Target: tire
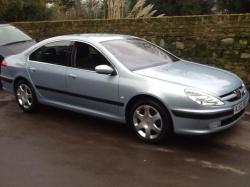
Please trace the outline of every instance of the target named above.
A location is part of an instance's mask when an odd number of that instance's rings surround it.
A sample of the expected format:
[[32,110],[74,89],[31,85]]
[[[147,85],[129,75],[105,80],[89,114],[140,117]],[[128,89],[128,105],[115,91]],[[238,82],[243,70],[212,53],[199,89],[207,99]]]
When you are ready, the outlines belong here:
[[173,133],[172,121],[170,115],[166,109],[159,103],[151,99],[147,100],[148,99],[143,99],[139,101],[138,101],[134,104],[129,112],[128,121],[130,126],[131,126],[137,137],[145,142],[150,143],[160,143],[167,139],[171,137]]
[[16,100],[20,108],[25,112],[32,112],[36,110],[38,105],[38,104],[34,89],[33,88],[31,85],[31,84],[24,80],[21,80],[17,82],[15,86],[15,92]]

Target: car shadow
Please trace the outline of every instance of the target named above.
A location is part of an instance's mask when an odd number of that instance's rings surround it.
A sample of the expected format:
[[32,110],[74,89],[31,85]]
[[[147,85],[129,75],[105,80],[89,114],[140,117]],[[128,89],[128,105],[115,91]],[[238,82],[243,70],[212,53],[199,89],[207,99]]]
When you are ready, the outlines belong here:
[[[224,143],[237,135],[237,131],[242,131],[242,130],[239,124],[225,131],[211,135],[201,136],[179,135],[175,135],[166,141],[159,144],[155,144],[153,145],[144,143],[136,137],[131,129],[128,125],[123,124],[112,121],[86,115],[62,109],[41,105],[38,110],[38,111],[31,114],[22,112],[18,107],[15,101],[14,97],[9,97],[9,95],[2,92],[2,101],[0,101],[0,106],[7,108],[3,110],[16,119],[14,120],[19,120],[19,115],[22,115],[21,120],[27,124],[28,128],[34,127],[36,128],[31,128],[36,131],[34,134],[40,130],[47,133],[47,136],[50,136],[50,131],[55,132],[54,136],[61,135],[66,138],[61,141],[69,142],[74,138],[74,143],[81,144],[86,142],[93,143],[96,145],[101,144],[100,146],[116,149],[123,148],[134,149],[134,151],[162,151],[164,152],[169,149],[178,150],[185,153],[196,154],[209,154],[214,151],[219,151],[218,150],[227,152],[235,147],[230,145],[232,141]],[[246,116],[245,121],[250,120],[249,116]],[[248,112],[250,108],[248,105]],[[225,140],[224,137],[228,138]]]
[[118,144],[124,145],[128,144],[150,146],[173,148],[176,148],[184,150],[188,149],[193,151],[198,150],[208,150],[208,147],[219,148],[223,147],[224,150],[225,145],[221,145],[213,141],[214,139],[218,139],[228,133],[232,133],[232,132],[237,126],[229,129],[225,131],[210,135],[195,136],[185,135],[174,135],[169,139],[159,144],[152,145],[144,143],[140,140],[136,138],[132,130],[128,125],[112,121],[90,116],[65,110],[52,107],[45,106],[41,106],[38,112],[34,114],[37,117],[42,116],[42,118],[47,117],[48,119],[57,122],[54,124],[60,124],[64,128],[70,128],[77,129],[77,131],[87,132],[90,134],[96,134],[99,139],[101,135],[101,142],[107,141],[114,142]]

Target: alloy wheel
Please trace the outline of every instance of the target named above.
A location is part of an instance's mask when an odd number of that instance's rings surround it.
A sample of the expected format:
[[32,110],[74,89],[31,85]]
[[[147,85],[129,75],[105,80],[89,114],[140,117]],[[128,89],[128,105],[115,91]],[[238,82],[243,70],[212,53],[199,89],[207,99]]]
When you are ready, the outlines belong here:
[[24,109],[28,109],[32,106],[33,102],[33,97],[32,92],[28,85],[24,84],[20,84],[17,89],[17,98],[18,102]]
[[153,140],[159,137],[162,132],[163,128],[163,121],[162,117],[160,113],[157,109],[152,106],[148,105],[142,105],[138,107],[137,107],[135,111],[134,110],[133,120],[133,124],[135,128],[137,133],[143,138],[149,140]]

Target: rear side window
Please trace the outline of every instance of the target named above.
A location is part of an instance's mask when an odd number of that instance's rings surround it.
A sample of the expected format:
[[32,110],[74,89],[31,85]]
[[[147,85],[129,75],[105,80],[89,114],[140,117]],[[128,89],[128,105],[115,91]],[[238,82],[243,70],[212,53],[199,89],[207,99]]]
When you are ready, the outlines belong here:
[[46,45],[38,49],[30,55],[30,56],[29,60],[47,63],[59,65],[67,66],[70,57],[72,42],[70,41],[61,41],[59,42],[54,42]]

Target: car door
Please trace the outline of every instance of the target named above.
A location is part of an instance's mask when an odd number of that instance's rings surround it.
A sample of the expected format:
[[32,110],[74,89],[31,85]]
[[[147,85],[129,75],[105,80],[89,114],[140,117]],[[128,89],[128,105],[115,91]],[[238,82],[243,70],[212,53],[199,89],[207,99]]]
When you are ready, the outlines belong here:
[[38,49],[31,54],[28,61],[28,70],[30,77],[38,92],[40,97],[51,102],[64,102],[65,98],[64,93],[66,89],[66,70],[69,64],[69,60],[71,52],[72,46],[72,41],[59,41],[57,42],[50,43]]
[[80,107],[83,110],[90,112],[100,113],[100,115],[115,115],[118,111],[118,107],[122,105],[118,100],[118,75],[111,75],[99,74],[95,72],[95,67],[98,65],[107,65],[111,66],[107,59],[95,48],[85,43],[75,42],[73,53],[73,67],[67,70],[67,91],[69,94],[68,100],[72,105]]

